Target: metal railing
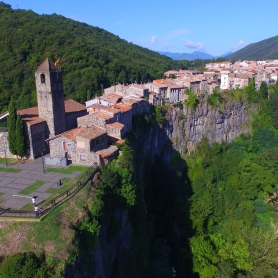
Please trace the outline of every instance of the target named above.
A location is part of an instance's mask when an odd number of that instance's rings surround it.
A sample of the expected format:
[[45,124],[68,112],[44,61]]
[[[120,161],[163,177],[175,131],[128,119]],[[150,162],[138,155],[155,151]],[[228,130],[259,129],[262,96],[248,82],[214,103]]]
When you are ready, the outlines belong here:
[[49,212],[67,200],[73,197],[80,189],[84,187],[91,178],[99,171],[99,167],[95,168],[94,166],[91,166],[81,177],[77,182],[72,185],[69,189],[49,201],[41,207],[39,208],[38,212],[33,211],[21,210],[13,210],[5,209],[7,210],[2,209],[2,211],[0,208],[0,217],[4,217],[35,218],[41,218],[47,214]]

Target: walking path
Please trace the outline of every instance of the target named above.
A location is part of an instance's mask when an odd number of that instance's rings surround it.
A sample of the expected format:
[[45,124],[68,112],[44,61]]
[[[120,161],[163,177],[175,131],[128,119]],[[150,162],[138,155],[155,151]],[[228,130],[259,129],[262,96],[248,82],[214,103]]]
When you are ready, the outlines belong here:
[[[29,203],[32,204],[32,198],[27,198],[30,197],[37,196],[36,201],[37,205],[52,195],[45,192],[50,188],[57,188],[57,182],[63,178],[73,178],[77,177],[81,173],[78,171],[74,171],[70,174],[66,174],[54,172],[50,171],[43,173],[43,167],[42,158],[39,158],[35,160],[28,161],[22,164],[10,165],[8,167],[4,164],[0,164],[0,167],[7,168],[22,169],[19,173],[10,172],[6,172],[0,171],[0,207],[6,208],[19,209]],[[25,195],[19,194],[19,192],[34,183],[39,180],[46,182],[37,189],[29,194]],[[12,195],[21,195],[27,197],[15,197]],[[50,168],[49,166],[46,167]]]

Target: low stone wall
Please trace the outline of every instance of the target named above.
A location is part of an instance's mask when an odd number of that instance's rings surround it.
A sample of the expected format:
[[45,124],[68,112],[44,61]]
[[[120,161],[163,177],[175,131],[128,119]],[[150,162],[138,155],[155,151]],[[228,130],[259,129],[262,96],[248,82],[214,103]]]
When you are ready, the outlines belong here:
[[67,159],[65,158],[59,158],[49,157],[45,157],[45,164],[48,165],[54,166],[63,167],[67,166]]
[[[6,156],[8,158],[16,158],[16,156],[12,154],[9,150],[8,143],[8,132],[0,132],[0,157],[4,157]],[[5,153],[6,151],[6,155]]]

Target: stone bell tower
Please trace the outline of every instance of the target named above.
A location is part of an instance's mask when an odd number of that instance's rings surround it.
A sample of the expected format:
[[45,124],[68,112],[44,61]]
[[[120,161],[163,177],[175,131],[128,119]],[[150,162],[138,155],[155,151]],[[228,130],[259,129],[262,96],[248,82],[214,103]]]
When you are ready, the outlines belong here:
[[47,123],[48,128],[48,132],[49,138],[66,131],[65,116],[64,91],[63,86],[62,71],[51,61],[47,58],[38,68],[35,73],[36,87],[38,106],[39,117],[45,119]]

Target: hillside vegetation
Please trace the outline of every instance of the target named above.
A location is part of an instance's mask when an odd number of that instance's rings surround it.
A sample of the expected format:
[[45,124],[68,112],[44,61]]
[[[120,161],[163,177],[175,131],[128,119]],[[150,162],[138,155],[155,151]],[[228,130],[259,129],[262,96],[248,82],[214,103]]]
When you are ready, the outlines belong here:
[[263,40],[259,42],[250,44],[243,48],[226,57],[227,58],[234,61],[235,60],[254,60],[273,59],[277,59],[278,57],[278,36],[276,36]]
[[[242,91],[231,92],[245,103],[257,103],[259,110],[252,120],[253,133],[246,135],[242,135],[231,143],[214,143],[210,146],[206,137],[198,144],[196,152],[187,153],[185,161],[181,154],[173,149],[173,144],[165,134],[161,127],[166,120],[165,107],[154,110],[148,115],[134,117],[133,130],[126,143],[120,146],[122,155],[105,167],[101,168],[99,179],[95,179],[94,187],[89,185],[67,203],[56,209],[40,223],[5,224],[1,230],[3,262],[0,271],[3,275],[12,269],[23,269],[16,277],[30,277],[25,274],[31,262],[37,263],[32,273],[38,273],[37,277],[76,277],[78,272],[83,278],[101,269],[104,277],[277,277],[278,273],[277,209],[278,149],[278,83],[268,87],[266,92],[262,87],[256,98],[253,83]],[[224,97],[215,92],[209,102],[211,106],[221,106]],[[160,138],[161,145],[155,156],[149,151],[156,143],[156,138]],[[24,251],[29,253],[15,254]],[[98,249],[97,255],[92,255]]]
[[12,95],[18,102],[17,107],[24,107],[36,104],[34,71],[47,57],[54,61],[60,58],[63,72],[66,98],[72,98],[82,103],[101,90],[101,83],[104,88],[119,82],[124,83],[137,81],[139,83],[161,77],[166,70],[178,67],[176,62],[167,57],[128,42],[102,29],[72,20],[55,14],[51,15],[39,15],[31,11],[11,9],[10,5],[0,2],[0,98],[0,112],[6,110]]

